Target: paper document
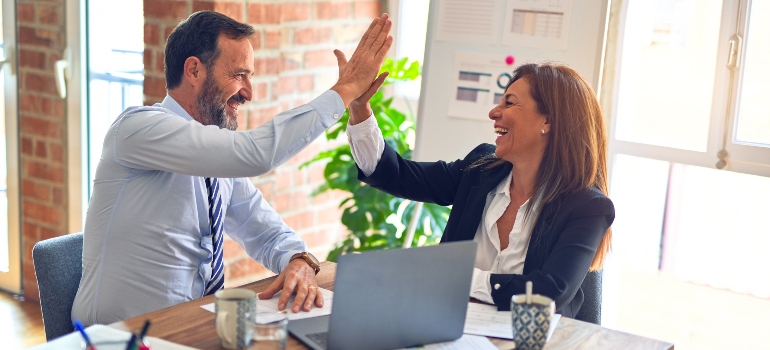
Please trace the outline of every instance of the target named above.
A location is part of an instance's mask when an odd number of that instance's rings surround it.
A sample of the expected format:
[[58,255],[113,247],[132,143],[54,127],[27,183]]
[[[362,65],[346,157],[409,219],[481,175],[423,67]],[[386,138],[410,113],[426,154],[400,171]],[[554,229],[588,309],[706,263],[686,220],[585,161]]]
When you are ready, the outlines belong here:
[[499,349],[486,337],[464,334],[463,333],[462,337],[454,341],[437,343],[408,349],[437,350],[495,350]]
[[[492,305],[473,303],[469,303],[466,316],[466,321],[464,331],[465,334],[471,334],[487,336],[505,339],[513,339],[512,320],[512,316],[510,311],[497,311],[497,307]],[[560,314],[555,314],[551,321],[547,339],[550,339],[561,316]]]
[[[293,320],[328,315],[331,313],[333,293],[332,291],[319,287],[318,290],[322,293],[324,300],[324,305],[321,309],[314,306],[309,312],[301,311],[298,313],[291,312],[290,308],[294,300],[294,296],[291,296],[287,305],[289,320]],[[257,312],[278,312],[278,301],[281,292],[277,292],[271,299],[264,300],[257,298]],[[213,313],[215,310],[214,302],[209,304],[202,305],[201,308]]]
[[494,0],[476,0],[472,1],[462,0],[443,0],[438,3],[438,17],[435,34],[436,40],[440,41],[473,43],[496,44],[499,35],[498,28],[498,18],[497,14],[502,11],[501,2]]
[[[121,342],[124,348],[131,336],[129,332],[117,329],[104,325],[96,325],[89,326],[85,331],[98,350],[100,348],[99,344],[118,342]],[[82,350],[82,335],[76,331],[43,344],[30,348],[30,350]],[[159,338],[147,336],[145,338],[152,350],[195,350],[195,348],[190,347],[173,343]]]

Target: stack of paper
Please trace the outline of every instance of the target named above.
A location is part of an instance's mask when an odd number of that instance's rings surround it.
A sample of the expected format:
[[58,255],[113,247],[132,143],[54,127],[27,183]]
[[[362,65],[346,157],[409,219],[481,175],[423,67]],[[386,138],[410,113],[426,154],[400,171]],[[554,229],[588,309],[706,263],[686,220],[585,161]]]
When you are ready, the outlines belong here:
[[[86,328],[86,332],[89,336],[92,343],[96,344],[97,349],[100,348],[98,344],[111,343],[117,343],[123,345],[115,348],[124,348],[131,337],[131,333],[103,325],[94,325]],[[29,350],[79,350],[83,349],[83,339],[81,334],[77,331],[55,339],[50,342],[33,347]],[[194,348],[177,344],[158,338],[147,336],[144,339],[153,350],[196,350]]]

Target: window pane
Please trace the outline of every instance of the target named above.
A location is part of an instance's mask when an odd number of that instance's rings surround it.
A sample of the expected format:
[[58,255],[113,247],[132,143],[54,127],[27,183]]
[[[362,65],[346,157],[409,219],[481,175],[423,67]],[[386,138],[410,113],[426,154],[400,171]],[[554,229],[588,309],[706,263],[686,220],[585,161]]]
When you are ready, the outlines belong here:
[[143,104],[143,78],[144,28],[143,5],[142,0],[116,1],[101,1],[93,0],[88,2],[88,46],[89,84],[88,129],[89,185],[93,180],[97,164],[101,155],[104,138],[108,128],[119,114],[128,106],[138,106]]
[[706,151],[713,91],[722,0],[630,0],[624,30],[618,101],[616,139],[626,141],[698,151]]
[[663,249],[662,269],[687,281],[754,295],[760,298],[770,298],[770,280],[767,276],[767,269],[770,264],[770,236],[768,232],[767,217],[770,212],[770,178],[733,172],[676,164],[671,174],[671,188],[667,207]]
[[739,105],[735,136],[736,142],[751,143],[758,143],[770,147],[770,101],[767,97],[767,92],[770,87],[770,39],[770,1],[752,1],[749,15],[749,25],[746,35],[744,47],[745,53],[745,60],[742,69],[742,79],[740,89]]
[[[399,7],[399,29],[398,38],[396,42],[397,48],[397,58],[409,57],[410,61],[415,60],[423,64],[429,5],[429,0],[411,0],[407,1],[401,0]],[[396,93],[400,96],[415,100],[420,97],[421,76],[413,81],[405,82],[396,84]]]

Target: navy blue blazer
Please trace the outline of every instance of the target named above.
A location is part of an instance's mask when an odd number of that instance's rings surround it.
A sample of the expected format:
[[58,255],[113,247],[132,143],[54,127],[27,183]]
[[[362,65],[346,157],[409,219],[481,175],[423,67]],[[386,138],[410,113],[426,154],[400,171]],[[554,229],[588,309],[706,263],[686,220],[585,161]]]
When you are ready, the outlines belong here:
[[[493,301],[499,310],[509,310],[511,296],[525,293],[525,281],[533,281],[533,293],[547,296],[556,301],[556,312],[568,317],[575,318],[583,302],[583,292],[580,288],[602,238],[614,219],[614,207],[612,201],[596,188],[562,196],[542,206],[540,214],[534,226],[524,264],[523,274],[491,274],[490,284],[500,288],[491,288]],[[453,207],[440,242],[473,240],[481,220],[487,196],[511,171],[512,165],[508,163],[488,170],[478,167],[467,169],[475,161],[494,152],[496,146],[489,144],[482,144],[469,153],[464,159],[451,162],[417,162],[406,160],[386,144],[385,150],[373,174],[367,178],[359,168],[358,178],[373,187],[401,198]]]

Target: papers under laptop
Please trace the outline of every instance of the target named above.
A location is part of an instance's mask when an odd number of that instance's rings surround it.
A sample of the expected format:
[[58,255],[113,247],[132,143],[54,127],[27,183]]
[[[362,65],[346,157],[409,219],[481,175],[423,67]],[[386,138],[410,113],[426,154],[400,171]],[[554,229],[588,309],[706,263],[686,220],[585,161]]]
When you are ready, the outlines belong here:
[[312,349],[393,349],[454,340],[462,336],[466,315],[477,245],[472,240],[425,247],[371,252],[339,256],[337,267],[331,315],[290,321],[288,326],[289,332]]

